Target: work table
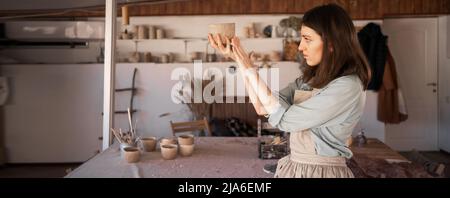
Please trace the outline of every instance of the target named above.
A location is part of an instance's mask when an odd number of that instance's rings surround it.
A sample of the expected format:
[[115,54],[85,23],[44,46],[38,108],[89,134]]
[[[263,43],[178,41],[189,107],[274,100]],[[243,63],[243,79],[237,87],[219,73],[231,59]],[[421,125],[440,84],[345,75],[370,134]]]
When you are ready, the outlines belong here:
[[81,177],[143,177],[160,178],[165,177],[172,178],[176,177],[183,178],[270,178],[274,175],[263,172],[264,165],[277,162],[277,160],[264,160],[258,158],[258,153],[257,138],[253,137],[196,137],[195,142],[195,149],[193,155],[188,157],[183,157],[179,155],[173,160],[164,160],[161,155],[159,147],[156,151],[141,153],[141,158],[139,162],[131,165],[121,158],[118,145],[113,145],[101,153],[89,160],[66,176],[70,178]]
[[[164,160],[161,155],[159,147],[155,152],[143,152],[140,161],[134,164],[128,163],[120,157],[120,154],[117,143],[86,162],[66,176],[67,178],[88,177],[108,177],[123,178],[128,177],[169,178],[271,178],[274,174],[269,174],[263,171],[264,164],[275,164],[278,160],[264,160],[258,158],[258,139],[255,137],[196,137],[195,142],[195,149],[193,155],[189,157],[182,157],[179,155],[175,160]],[[352,159],[348,160],[348,164],[355,176],[356,177],[431,177],[420,165],[412,163],[380,141],[376,139],[368,139],[367,144],[362,146],[354,145],[350,147],[354,155]]]

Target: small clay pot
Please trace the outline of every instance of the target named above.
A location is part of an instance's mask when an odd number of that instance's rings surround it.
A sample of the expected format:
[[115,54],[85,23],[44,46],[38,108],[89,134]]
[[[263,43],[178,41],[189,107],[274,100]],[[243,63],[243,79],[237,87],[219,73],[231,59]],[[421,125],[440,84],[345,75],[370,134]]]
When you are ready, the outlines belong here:
[[120,155],[123,159],[125,154],[125,153],[124,149],[128,147],[135,147],[138,145],[134,144],[122,143],[120,145]]
[[156,29],[156,39],[164,39],[165,35],[164,37],[164,30],[162,29]]
[[140,25],[138,26],[137,39],[148,39],[147,28],[145,25]]
[[167,138],[162,138],[160,141],[160,145],[163,146],[161,145],[172,144],[177,144],[176,140],[172,137],[168,138],[170,137],[165,137]]
[[169,63],[170,61],[170,56],[167,54],[162,54],[160,57],[160,62],[163,63]]
[[144,58],[145,56],[145,62],[152,62],[152,53],[150,52],[146,52]]
[[206,61],[209,62],[216,62],[217,60],[217,55],[215,54],[207,54]]
[[149,26],[148,29],[148,33],[149,39],[156,39],[156,30],[155,26]]
[[275,62],[280,61],[281,61],[281,53],[277,51],[272,51],[269,56],[270,56],[270,60],[273,61],[277,61]]
[[183,156],[191,156],[193,154],[194,148],[194,144],[186,145],[179,144],[181,145],[179,145],[180,147],[180,155]]
[[178,150],[178,146],[175,144],[164,144],[166,145],[161,145],[161,152],[163,159],[167,160],[171,160],[176,158]]
[[226,39],[230,39],[234,37],[235,33],[235,23],[220,23],[218,24],[211,24],[208,26],[209,30],[209,33],[213,35],[214,37],[216,34],[220,34],[225,37],[221,37],[222,41],[222,43],[226,43]]
[[188,135],[180,135],[178,138],[178,143],[181,145],[190,145],[194,144],[194,136],[190,134]]
[[132,63],[136,63],[140,62],[141,56],[139,52],[132,52],[129,57],[128,60],[128,61]]
[[197,60],[201,60],[202,59],[201,56],[201,52],[191,52],[190,55],[191,61]]
[[125,160],[129,163],[135,163],[139,161],[140,159],[140,153],[138,148],[136,147],[126,147],[122,150],[124,150],[124,156]]
[[144,138],[141,138],[141,140],[142,146],[144,151],[149,152],[154,151],[156,147],[157,142],[156,137],[148,137]]

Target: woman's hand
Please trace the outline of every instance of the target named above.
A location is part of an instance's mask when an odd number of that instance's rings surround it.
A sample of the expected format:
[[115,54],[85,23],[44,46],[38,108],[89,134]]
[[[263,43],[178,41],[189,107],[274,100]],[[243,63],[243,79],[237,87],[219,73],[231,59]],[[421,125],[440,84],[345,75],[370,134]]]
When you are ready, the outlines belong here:
[[[252,67],[253,64],[251,62],[248,55],[242,47],[239,38],[235,37],[233,37],[231,42],[231,44],[229,39],[221,39],[223,38],[223,36],[219,34],[214,35],[210,34],[208,34],[208,39],[212,47],[217,50],[223,55],[232,59],[238,63],[241,67],[247,68]],[[226,44],[221,41],[226,40]]]
[[[233,58],[231,59],[235,60],[235,57],[233,56],[231,44],[229,40],[223,36],[219,34],[211,35],[213,34],[208,34],[208,38],[209,42],[213,48],[217,50],[223,55],[226,57]],[[223,43],[222,40],[226,40],[226,43]]]

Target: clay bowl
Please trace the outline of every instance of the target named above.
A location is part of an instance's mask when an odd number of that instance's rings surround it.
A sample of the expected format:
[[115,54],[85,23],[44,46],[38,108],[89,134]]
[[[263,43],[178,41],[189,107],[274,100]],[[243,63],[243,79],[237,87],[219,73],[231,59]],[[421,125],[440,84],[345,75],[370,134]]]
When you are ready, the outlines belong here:
[[162,138],[160,141],[160,145],[173,144],[177,144],[176,139],[173,137],[165,137],[167,138]]
[[125,160],[129,163],[135,163],[139,161],[140,159],[140,153],[138,148],[136,147],[126,147],[122,150],[124,150],[124,156]]
[[194,144],[184,145],[180,144],[179,146],[180,148],[180,155],[183,156],[191,156],[193,154],[194,148]]
[[188,135],[182,135],[178,136],[178,143],[181,145],[190,145],[194,144],[194,135],[190,134]]
[[123,159],[125,154],[124,148],[131,147],[137,147],[137,145],[135,144],[121,143],[120,146],[120,155]]
[[141,141],[143,148],[144,151],[149,152],[154,151],[156,147],[157,142],[156,137],[144,137],[146,138],[141,138]]
[[208,27],[210,35],[211,33],[214,37],[216,34],[220,34],[226,37],[222,37],[222,43],[226,43],[226,39],[231,39],[235,34],[235,23],[220,23],[216,24],[210,24]]
[[178,150],[178,146],[175,144],[163,144],[165,145],[161,145],[161,154],[163,158],[163,159],[167,160],[171,160],[176,158]]

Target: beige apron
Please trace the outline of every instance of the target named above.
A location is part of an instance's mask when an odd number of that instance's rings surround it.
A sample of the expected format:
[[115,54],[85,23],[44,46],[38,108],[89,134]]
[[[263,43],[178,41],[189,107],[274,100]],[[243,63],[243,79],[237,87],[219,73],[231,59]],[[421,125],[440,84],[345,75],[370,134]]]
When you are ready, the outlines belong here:
[[[327,157],[318,155],[315,149],[315,145],[312,139],[310,130],[305,130],[301,132],[295,132],[290,134],[290,144],[291,154],[279,160],[276,171],[275,177],[284,178],[353,178],[354,176],[350,169],[346,165],[346,161],[344,157]],[[311,91],[295,90],[294,103],[299,103],[309,99],[316,90]]]

